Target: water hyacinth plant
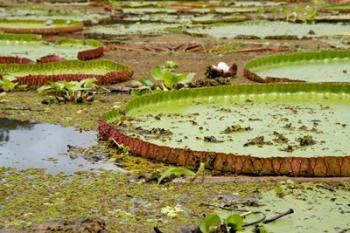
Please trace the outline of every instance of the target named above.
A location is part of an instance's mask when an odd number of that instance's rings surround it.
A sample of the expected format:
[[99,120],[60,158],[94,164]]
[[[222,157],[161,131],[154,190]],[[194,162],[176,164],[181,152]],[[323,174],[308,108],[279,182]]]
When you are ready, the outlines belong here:
[[137,81],[141,87],[140,89],[131,89],[131,96],[135,97],[150,93],[150,92],[161,91],[166,91],[186,87],[187,84],[191,83],[196,73],[189,73],[185,74],[179,73],[174,73],[174,69],[178,67],[178,64],[173,61],[167,61],[162,65],[158,65],[153,67],[151,71],[151,77],[157,82],[144,78],[140,79]]
[[164,65],[160,66],[156,66],[152,68],[151,73],[152,76],[154,80],[162,82],[160,84],[160,88],[163,90],[168,90],[175,89],[181,85],[185,85],[189,83],[194,79],[195,73],[189,73],[185,74],[179,73],[175,73],[174,70],[178,65],[175,62],[171,61],[166,61]]
[[6,92],[10,92],[16,90],[23,89],[27,86],[25,85],[18,85],[18,84],[15,77],[10,75],[6,75],[1,78],[3,79],[0,79],[0,93],[1,91]]
[[86,79],[79,82],[77,81],[71,81],[69,82],[65,81],[57,82],[52,82],[48,85],[42,86],[37,90],[39,94],[46,95],[50,95],[50,100],[43,103],[59,102],[57,103],[64,102],[72,102],[79,103],[88,102],[92,102],[94,98],[96,91],[96,79]]
[[200,229],[202,233],[221,232],[221,233],[232,232],[237,232],[237,231],[242,229],[243,223],[243,218],[238,214],[232,214],[226,217],[221,216],[216,213],[214,213],[209,215],[204,218],[200,225]]

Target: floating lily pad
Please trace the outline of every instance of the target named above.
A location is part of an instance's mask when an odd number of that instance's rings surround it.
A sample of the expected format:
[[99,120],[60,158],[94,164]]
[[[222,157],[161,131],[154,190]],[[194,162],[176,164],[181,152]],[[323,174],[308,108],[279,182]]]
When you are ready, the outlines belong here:
[[210,15],[205,15],[205,16],[193,18],[192,21],[192,23],[197,24],[205,24],[222,23],[226,23],[239,22],[247,20],[248,19],[244,16],[238,15],[222,16],[224,15],[216,15],[208,16]]
[[[116,141],[130,147],[131,151],[138,155],[180,165],[193,165],[200,161],[205,161],[209,168],[248,174],[270,174],[332,176],[350,176],[350,170],[345,169],[350,163],[349,151],[347,142],[350,137],[349,119],[350,87],[346,85],[328,84],[276,84],[274,85],[244,85],[166,92],[154,94],[134,99],[125,106],[122,112],[110,112],[105,115],[106,122],[100,124],[100,133],[105,137],[114,137]],[[341,168],[338,163],[342,164]]]
[[[346,231],[350,226],[349,217],[350,219],[350,205],[349,207],[350,193],[347,187],[335,187],[324,185],[317,185],[307,184],[299,185],[292,183],[286,182],[286,184],[282,184],[276,188],[279,192],[273,190],[262,194],[262,196],[259,200],[260,207],[239,206],[238,208],[253,211],[261,211],[265,213],[267,218],[270,218],[284,212],[290,208],[294,209],[294,213],[277,220],[274,223],[264,224],[264,226],[268,232],[283,232],[288,231],[288,233],[311,232],[339,232]],[[258,214],[246,217],[244,222],[251,222],[262,217]],[[242,233],[251,233],[254,225],[243,230]]]
[[162,13],[158,13],[156,14],[152,14],[132,15],[125,15],[122,20],[123,23],[134,22],[156,23],[172,23],[176,22],[180,24],[181,23],[190,23],[192,18],[195,16],[189,14],[183,15],[170,14]]
[[83,26],[81,22],[66,20],[32,20],[2,19],[0,22],[0,31],[12,33],[21,33],[44,34],[52,34],[65,33],[79,31],[83,30]]
[[254,7],[218,7],[213,10],[216,13],[221,14],[225,14],[242,13],[251,13],[258,12],[258,9],[260,8]]
[[99,36],[97,35],[110,36],[114,36],[119,37],[117,36],[139,35],[154,35],[165,34],[167,33],[167,29],[171,28],[175,28],[179,26],[179,24],[173,23],[136,23],[132,24],[117,24],[98,26],[94,26],[88,29],[86,33],[88,36],[91,35],[96,35],[97,38]]
[[125,8],[123,9],[123,13],[128,14],[147,14],[164,13],[176,13],[176,11],[175,9],[163,8],[146,7],[144,8]]
[[295,37],[299,38],[308,37],[331,36],[336,35],[346,35],[350,34],[350,26],[346,24],[323,23],[309,24],[302,24],[286,22],[274,21],[247,21],[247,22],[231,24],[220,24],[203,27],[195,27],[187,30],[188,33],[195,34],[207,34],[211,36],[221,38],[225,37],[230,38],[234,38],[242,36],[249,36],[261,38],[267,38],[283,36]]
[[350,82],[350,51],[322,51],[320,52],[304,52],[279,55],[274,55],[257,58],[248,62],[245,67],[245,76],[255,81],[262,82],[298,81],[317,82]]
[[89,78],[95,78],[98,84],[103,85],[116,83],[128,80],[132,76],[133,72],[127,67],[108,60],[84,61],[72,60],[74,61],[66,61],[50,63],[36,64],[27,64],[23,65],[17,64],[4,64],[0,65],[0,75],[10,75],[16,77],[18,83],[33,86],[38,86],[43,85],[51,81],[63,81],[61,80],[70,81],[76,80],[78,81]]
[[0,18],[4,19],[21,20],[63,20],[67,21],[67,20],[83,22],[89,24],[96,24],[102,21],[111,19],[109,15],[103,15],[99,14],[89,11],[86,12],[76,11],[71,12],[65,11],[66,7],[62,6],[51,6],[50,9],[40,8],[36,7],[29,7],[25,9],[12,8],[6,7],[8,8],[0,8]]
[[68,60],[78,59],[85,60],[91,59],[99,57],[103,55],[103,44],[98,41],[94,40],[82,40],[66,39],[62,39],[54,43],[47,42],[41,39],[39,35],[0,34],[0,57],[4,57],[13,58],[13,57],[30,59],[30,60],[34,61],[38,60],[43,57],[49,55],[57,55],[62,58]]

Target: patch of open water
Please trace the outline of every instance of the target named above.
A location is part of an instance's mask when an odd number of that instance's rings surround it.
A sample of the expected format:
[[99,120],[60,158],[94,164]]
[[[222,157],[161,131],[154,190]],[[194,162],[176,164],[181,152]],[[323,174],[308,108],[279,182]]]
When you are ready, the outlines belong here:
[[66,128],[56,124],[38,123],[25,122],[3,118],[0,118],[0,166],[13,167],[18,169],[43,168],[50,173],[60,173],[58,172],[73,173],[79,171],[95,170],[99,169],[118,170],[122,170],[113,164],[105,161],[91,161],[86,159],[79,153],[73,158],[67,155],[72,148],[87,148],[97,144],[97,133],[93,131],[80,131],[72,127]]

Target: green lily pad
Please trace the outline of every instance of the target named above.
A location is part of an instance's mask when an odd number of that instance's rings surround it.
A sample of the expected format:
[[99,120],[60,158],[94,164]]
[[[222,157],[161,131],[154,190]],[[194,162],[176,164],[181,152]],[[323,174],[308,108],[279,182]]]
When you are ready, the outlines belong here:
[[78,58],[78,53],[84,51],[91,50],[103,47],[103,44],[98,41],[94,40],[82,40],[66,39],[62,39],[54,43],[49,42],[42,40],[40,36],[30,35],[6,34],[0,34],[0,56],[6,56],[26,58],[30,59],[34,61],[39,59],[47,55],[51,55],[55,54],[67,60],[72,60]]
[[99,35],[119,36],[136,35],[153,35],[166,34],[168,28],[175,28],[181,25],[174,23],[135,23],[133,24],[119,24],[94,26],[88,29],[86,33],[86,34]]
[[74,21],[68,20],[35,20],[13,19],[2,19],[0,22],[0,31],[14,33],[22,33],[45,34],[54,34],[66,32],[71,32],[83,30],[83,26],[81,22]]
[[[350,52],[345,50],[343,51],[334,51],[330,51],[310,52],[285,54],[283,55],[276,55],[261,57],[251,60],[246,64],[246,68],[267,82],[269,77],[278,78],[286,78],[292,80],[301,80],[309,82],[350,82]],[[248,73],[248,79],[250,76]]]
[[[348,220],[350,217],[350,209],[349,205],[350,195],[348,188],[338,188],[328,187],[325,185],[311,185],[311,184],[295,185],[286,183],[281,185],[282,189],[285,193],[285,194],[282,198],[277,195],[275,191],[270,191],[263,194],[259,203],[264,206],[256,207],[250,207],[244,206],[242,208],[252,211],[262,211],[266,213],[268,218],[269,218],[285,211],[290,208],[294,209],[294,213],[268,224],[264,224],[265,229],[269,232],[286,232],[290,233],[309,232],[341,232],[346,229],[349,229],[350,223]],[[258,219],[261,216],[250,216],[245,219],[246,222],[250,222]],[[252,227],[243,229],[242,233],[248,233],[252,232]],[[291,185],[293,187],[287,187]]]
[[[347,143],[350,138],[349,118],[350,88],[345,85],[307,84],[280,85],[242,85],[231,87],[210,88],[195,90],[172,91],[163,93],[159,93],[137,98],[125,106],[127,117],[131,119],[131,124],[116,128],[125,134],[161,146],[166,146],[174,148],[183,148],[198,151],[220,152],[230,154],[253,155],[260,158],[279,156],[288,157],[292,156],[307,157],[333,156],[346,156],[350,153]],[[227,131],[226,128],[238,125],[245,130]],[[310,142],[305,144],[302,138],[311,138]]]
[[214,37],[221,38],[225,37],[230,38],[234,38],[240,36],[252,36],[262,38],[277,36],[295,36],[300,38],[305,37],[333,36],[336,35],[350,35],[350,29],[349,25],[345,24],[324,23],[308,24],[300,24],[287,22],[269,21],[246,21],[248,22],[229,24],[222,24],[212,25],[209,27],[195,27],[187,30],[188,33],[195,34],[207,34]]
[[63,20],[67,21],[67,20],[83,22],[88,22],[92,24],[96,24],[103,20],[109,19],[111,17],[107,15],[103,15],[96,13],[88,11],[87,13],[82,11],[76,10],[73,12],[66,11],[64,6],[60,5],[61,6],[52,7],[52,6],[47,9],[44,7],[40,7],[40,8],[36,5],[24,9],[12,8],[9,7],[3,8],[0,7],[0,18],[4,19],[21,20]]

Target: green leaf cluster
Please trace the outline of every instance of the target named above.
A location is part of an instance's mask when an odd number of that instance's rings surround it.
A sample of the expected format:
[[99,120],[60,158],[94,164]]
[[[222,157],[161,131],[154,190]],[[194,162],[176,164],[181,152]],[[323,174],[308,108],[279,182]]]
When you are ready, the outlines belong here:
[[94,94],[94,90],[96,86],[96,79],[87,79],[79,81],[69,81],[51,82],[47,85],[41,87],[37,90],[39,94],[46,95],[54,96],[59,102],[67,102],[67,101],[76,103],[89,102],[93,101]]
[[176,88],[177,84],[185,84],[190,83],[193,79],[195,75],[195,73],[186,73],[188,74],[177,73],[173,72],[173,69],[177,67],[176,63],[172,61],[168,61],[162,66],[156,66],[152,68],[151,73],[152,76],[154,80],[161,81],[163,90],[173,89]]
[[191,177],[196,177],[199,175],[203,174],[205,169],[205,163],[201,163],[196,173],[186,168],[182,167],[173,167],[169,168],[163,172],[162,172],[160,177],[158,180],[158,184],[160,184],[164,179],[169,178],[182,177],[180,176]]
[[[226,217],[225,216],[221,216],[217,213],[213,213],[205,217],[202,221],[200,225],[200,229],[202,233],[223,232],[236,232],[242,229],[243,227],[243,218],[238,214],[232,214]],[[220,229],[225,229],[224,231],[222,230],[220,232]]]
[[3,79],[0,79],[0,91],[9,92],[19,89],[23,89],[27,86],[23,85],[18,85],[18,84],[15,77],[10,75],[6,75],[1,78]]

